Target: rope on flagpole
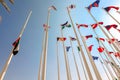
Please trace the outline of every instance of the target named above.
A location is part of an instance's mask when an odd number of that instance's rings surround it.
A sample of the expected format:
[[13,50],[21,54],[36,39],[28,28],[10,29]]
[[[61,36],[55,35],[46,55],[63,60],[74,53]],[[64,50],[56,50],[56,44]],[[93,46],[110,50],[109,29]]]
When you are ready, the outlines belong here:
[[76,61],[75,56],[73,49],[73,47],[71,39],[70,38],[70,42],[72,50],[73,57],[76,69],[78,78],[78,80],[81,80],[79,71],[78,66]]
[[[0,80],[3,80],[8,68],[13,56],[13,53],[14,47],[13,47],[9,57],[8,56],[8,60],[6,62],[5,66],[3,68],[2,72],[0,76]],[[32,12],[31,10],[25,22],[21,31],[19,35],[19,37],[22,37],[22,35],[25,29],[29,19],[32,13]]]
[[88,76],[90,80],[94,80],[93,79],[92,75],[88,66],[88,64],[85,57],[84,53],[81,46],[80,47],[80,42],[75,29],[71,16],[69,10],[67,6],[68,15],[71,21],[73,28],[73,30],[75,34],[79,48],[80,48],[82,57],[87,71],[88,72]]

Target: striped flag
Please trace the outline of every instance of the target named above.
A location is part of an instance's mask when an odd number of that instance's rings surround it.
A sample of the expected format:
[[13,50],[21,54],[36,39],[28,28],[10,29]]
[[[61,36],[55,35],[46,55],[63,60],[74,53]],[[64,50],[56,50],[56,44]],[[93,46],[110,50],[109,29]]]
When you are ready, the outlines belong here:
[[57,41],[65,41],[67,39],[64,37],[57,37]]
[[83,27],[87,28],[89,26],[86,24],[78,24],[76,23],[77,28],[80,29],[78,28]]
[[119,10],[119,7],[114,6],[111,6],[103,8],[108,12],[112,9]]
[[15,40],[17,41],[14,41],[13,45],[12,43],[13,47],[14,47],[12,53],[13,51],[13,55],[16,55],[17,54],[19,50],[19,45],[20,47],[19,43],[21,38],[19,37]]
[[94,30],[97,26],[102,25],[103,25],[103,22],[100,22],[93,24],[91,26]]
[[92,7],[99,7],[99,2],[101,1],[97,0],[91,4],[87,7],[89,11],[90,11]]
[[118,26],[119,25],[113,24],[112,25],[108,25],[104,26],[107,30],[110,30],[112,27],[116,29]]
[[93,35],[87,35],[86,37],[85,35],[85,40],[86,40],[93,37]]
[[61,24],[63,30],[65,27],[66,27],[70,28],[71,26],[68,22],[67,20],[64,24]]

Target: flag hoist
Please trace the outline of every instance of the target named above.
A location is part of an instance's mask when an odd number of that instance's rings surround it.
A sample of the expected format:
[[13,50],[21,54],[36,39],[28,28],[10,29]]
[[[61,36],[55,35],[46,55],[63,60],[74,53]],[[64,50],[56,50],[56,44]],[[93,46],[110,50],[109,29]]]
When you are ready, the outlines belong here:
[[30,17],[32,13],[32,12],[31,10],[26,20],[20,33],[16,41],[12,44],[13,46],[12,50],[9,56],[7,61],[6,62],[5,66],[4,66],[1,74],[0,75],[0,80],[3,80],[8,68],[13,56],[14,54],[14,56],[18,53],[20,44],[19,43],[23,33],[25,29]]
[[88,74],[89,80],[93,80],[92,73],[91,75],[90,69],[88,65],[87,61],[85,57],[84,52],[82,49],[80,42],[75,29],[74,24],[71,17],[70,13],[70,9],[75,8],[75,5],[71,5],[68,7],[67,8],[68,15],[70,19],[72,24],[73,30],[75,34],[76,39],[79,47],[81,51],[81,53],[85,66],[86,69]]
[[50,6],[48,9],[47,22],[45,25],[46,25],[45,33],[44,37],[45,36],[44,46],[43,51],[43,59],[42,72],[42,80],[46,80],[46,76],[47,62],[47,55],[48,41],[48,29],[49,25],[50,13],[51,10],[58,10],[54,7],[56,6]]

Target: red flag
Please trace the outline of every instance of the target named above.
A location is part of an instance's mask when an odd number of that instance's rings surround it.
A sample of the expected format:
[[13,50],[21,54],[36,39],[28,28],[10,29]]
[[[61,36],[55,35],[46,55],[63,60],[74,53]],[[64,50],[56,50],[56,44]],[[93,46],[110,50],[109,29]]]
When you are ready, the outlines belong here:
[[76,22],[76,27],[77,25],[78,29],[81,27],[86,27],[87,29],[88,25],[84,24],[77,24]]
[[119,7],[113,6],[108,6],[110,7],[103,8],[108,12],[112,9],[119,10]]
[[98,25],[102,25],[103,23],[104,22],[100,22],[93,24],[91,26],[94,30]]
[[100,46],[99,45],[98,51],[101,53],[104,51],[104,48]]
[[116,29],[118,25],[114,24],[110,25],[103,26],[108,30],[110,30],[112,27]]
[[120,57],[120,53],[118,52],[117,52],[113,55],[116,57]]
[[88,49],[91,53],[93,45],[90,45],[88,48]]
[[109,54],[115,53],[113,52],[109,52]]
[[100,39],[98,40],[105,41],[105,39],[103,38],[98,38]]
[[85,36],[85,38],[86,40],[93,37],[93,35],[89,35]]
[[57,37],[57,41],[65,41],[67,39],[64,37]]

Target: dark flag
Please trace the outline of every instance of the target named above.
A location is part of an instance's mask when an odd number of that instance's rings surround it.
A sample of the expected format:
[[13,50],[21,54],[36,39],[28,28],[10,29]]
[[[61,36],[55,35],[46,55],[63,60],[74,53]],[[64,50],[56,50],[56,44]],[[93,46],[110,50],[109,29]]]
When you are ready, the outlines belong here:
[[71,42],[72,41],[76,41],[76,38],[72,37],[70,37]]
[[67,39],[64,37],[57,37],[57,41],[65,41]]
[[108,12],[112,9],[119,10],[119,7],[113,6],[108,6],[110,7],[103,8]]
[[93,60],[98,60],[98,57],[96,56],[92,56]]
[[110,30],[112,27],[116,29],[118,26],[119,25],[113,24],[112,25],[108,25],[104,26],[107,30]]
[[20,38],[19,36],[13,44],[12,43],[13,47],[14,47],[12,53],[13,51],[13,55],[16,55],[18,53],[19,49],[19,44]]
[[78,45],[77,48],[80,53],[80,49]]
[[68,52],[70,48],[70,46],[66,46],[66,51]]
[[61,24],[63,30],[65,27],[66,27],[70,28],[71,26],[68,22],[67,20],[64,24]]
[[89,35],[85,36],[85,38],[86,40],[93,37],[93,35]]
[[92,7],[98,7],[99,6],[99,2],[101,1],[98,0],[94,2],[87,7],[89,11],[90,11]]

